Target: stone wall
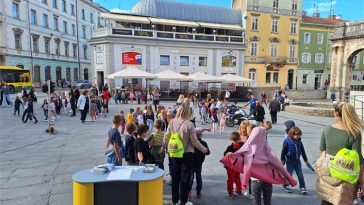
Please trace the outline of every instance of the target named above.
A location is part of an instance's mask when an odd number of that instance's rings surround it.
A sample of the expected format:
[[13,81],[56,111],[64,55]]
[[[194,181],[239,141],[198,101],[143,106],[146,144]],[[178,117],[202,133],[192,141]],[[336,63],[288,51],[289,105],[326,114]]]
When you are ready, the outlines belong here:
[[[326,99],[326,90],[286,90],[285,92],[288,97],[292,100],[311,99]],[[275,92],[275,91],[281,89],[278,87],[259,87],[255,88],[251,88],[251,89],[253,93],[256,97],[257,99],[261,99],[261,94],[263,91],[266,92],[269,100],[274,96]]]
[[302,103],[297,103],[299,104],[295,104],[288,106],[286,106],[285,111],[300,114],[313,116],[328,117],[334,117],[333,112],[332,104],[330,103],[306,103],[305,105]]

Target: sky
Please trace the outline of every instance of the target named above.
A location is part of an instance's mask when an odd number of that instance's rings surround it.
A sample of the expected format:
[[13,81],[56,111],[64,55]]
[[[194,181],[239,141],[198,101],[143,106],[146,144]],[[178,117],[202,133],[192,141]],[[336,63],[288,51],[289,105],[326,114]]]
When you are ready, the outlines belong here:
[[[303,10],[307,11],[309,15],[313,15],[312,14],[315,9],[315,4],[320,13],[321,17],[327,17],[330,13],[330,5],[332,1],[332,7],[335,15],[341,15],[344,20],[354,21],[364,19],[364,0],[308,0],[303,0]],[[130,10],[139,0],[92,0],[95,2],[108,9],[113,12],[126,12]],[[190,3],[205,4],[231,8],[231,0],[168,0],[170,1],[174,1]]]

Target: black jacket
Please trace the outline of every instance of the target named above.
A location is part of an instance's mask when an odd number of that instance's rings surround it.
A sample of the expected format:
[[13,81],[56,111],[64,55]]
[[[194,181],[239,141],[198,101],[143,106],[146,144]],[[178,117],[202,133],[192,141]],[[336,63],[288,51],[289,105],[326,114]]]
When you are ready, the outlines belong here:
[[[204,154],[201,151],[197,149],[195,149],[194,154],[194,164],[201,164],[203,163],[205,159],[205,155],[209,155],[210,154],[209,150],[208,153]],[[204,147],[208,148],[208,146],[206,142],[200,138],[198,138],[198,140]]]
[[274,100],[270,102],[269,107],[270,111],[277,112],[281,111],[280,110],[280,103],[275,100]]
[[125,144],[126,158],[125,156],[126,161],[130,164],[136,164],[136,160],[135,143],[135,139],[132,135],[131,137],[128,133],[125,138]]
[[[239,142],[237,143],[233,143],[227,147],[224,153],[224,157],[228,152],[232,152],[233,153],[240,149],[244,144],[243,142]],[[236,146],[233,145],[235,144]]]
[[255,111],[255,120],[258,122],[263,122],[265,114],[265,112],[264,108],[260,105],[258,106],[256,106]]

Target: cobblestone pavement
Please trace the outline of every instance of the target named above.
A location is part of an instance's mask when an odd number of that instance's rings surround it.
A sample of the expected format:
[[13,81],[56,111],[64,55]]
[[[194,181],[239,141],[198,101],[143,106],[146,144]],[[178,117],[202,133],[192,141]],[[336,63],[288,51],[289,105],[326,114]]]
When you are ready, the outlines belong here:
[[[97,122],[88,122],[82,125],[79,119],[80,114],[76,117],[62,116],[55,124],[58,133],[50,136],[44,132],[47,126],[46,122],[40,120],[39,124],[28,123],[24,125],[21,121],[21,117],[13,116],[13,108],[9,107],[0,109],[0,205],[68,205],[72,204],[72,174],[84,169],[91,168],[96,165],[105,163],[104,148],[107,132],[111,125],[111,115],[121,110],[127,111],[132,105],[111,104],[110,112],[106,118],[102,117],[98,118]],[[225,148],[229,144],[228,133],[237,130],[237,126],[233,128],[227,128],[224,135],[208,133],[203,136],[209,145],[211,152],[203,166],[203,199],[193,199],[194,204],[203,205],[226,204],[252,204],[251,200],[246,198],[229,200],[226,196],[226,173],[219,161]],[[329,125],[334,121],[330,118],[303,116],[285,112],[278,114],[278,124],[274,126],[269,135],[269,143],[279,155],[284,134],[283,122],[288,119],[293,119],[303,131],[303,142],[311,162],[317,158],[318,153],[319,139],[324,126]],[[315,194],[315,174],[304,167],[304,171],[308,192],[305,196],[299,194],[299,190],[296,187],[293,194],[284,193],[280,186],[274,186],[272,204],[277,205],[303,205],[320,204]],[[164,204],[171,204],[170,185],[165,185]],[[39,101],[35,107],[37,119],[43,119]],[[167,101],[164,105],[169,105],[172,103]],[[270,119],[269,115],[265,116]]]

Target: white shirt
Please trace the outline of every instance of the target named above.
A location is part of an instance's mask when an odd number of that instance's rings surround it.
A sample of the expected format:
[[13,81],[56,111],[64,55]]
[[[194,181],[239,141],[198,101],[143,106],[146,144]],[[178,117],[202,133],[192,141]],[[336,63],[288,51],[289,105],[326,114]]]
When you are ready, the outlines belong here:
[[226,91],[225,96],[225,98],[229,98],[230,96],[230,92],[228,91]]

